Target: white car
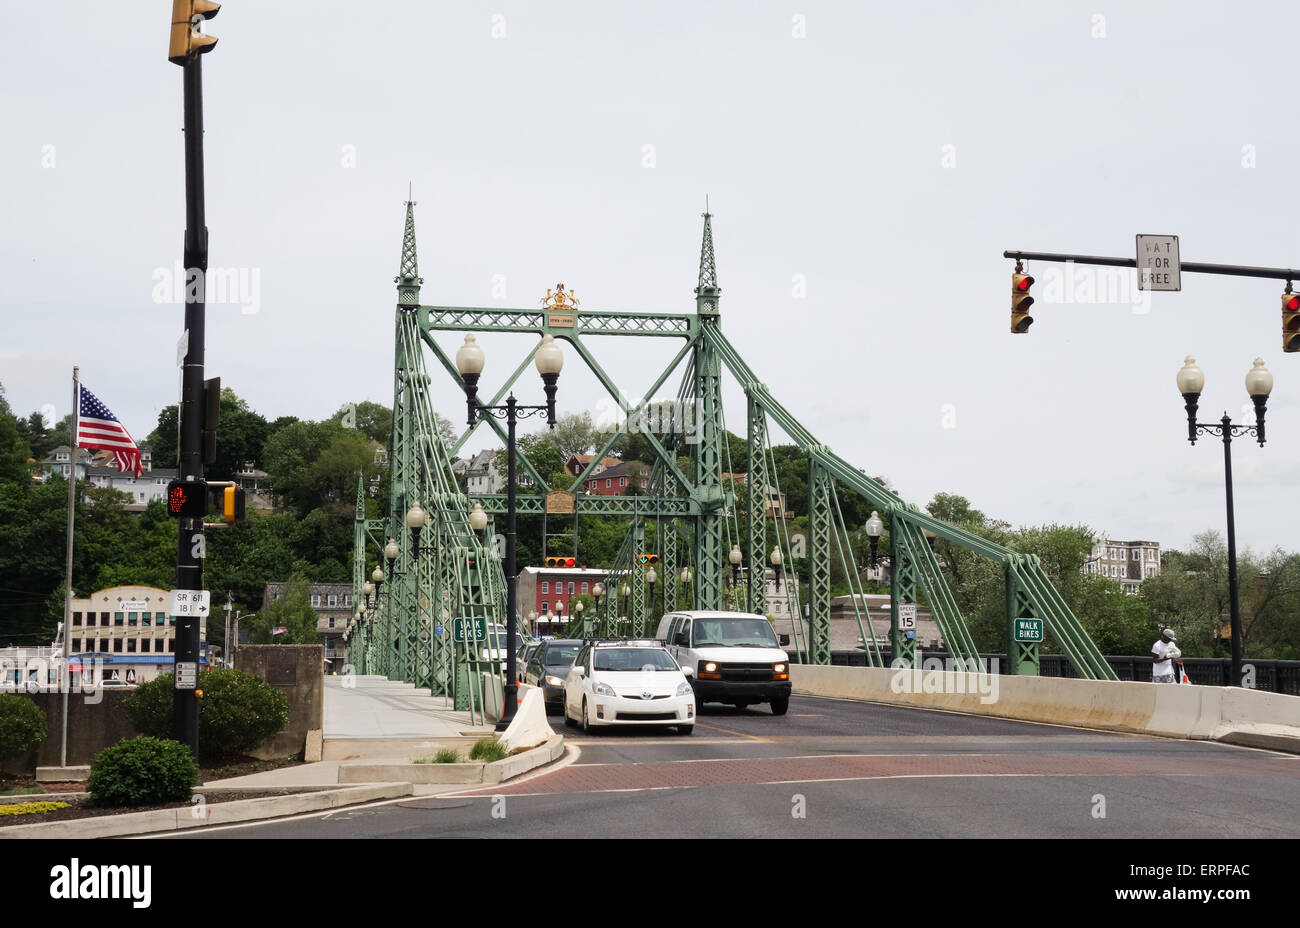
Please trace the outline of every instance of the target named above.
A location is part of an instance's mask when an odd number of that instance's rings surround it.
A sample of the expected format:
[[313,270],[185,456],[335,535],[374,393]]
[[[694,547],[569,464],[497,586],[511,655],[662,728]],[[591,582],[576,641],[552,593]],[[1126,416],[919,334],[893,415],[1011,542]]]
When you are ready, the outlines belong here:
[[693,689],[679,665],[657,640],[612,640],[586,643],[578,654],[565,680],[563,707],[566,725],[580,724],[586,733],[599,726],[625,725],[636,726],[675,726],[678,734],[687,735],[693,731],[695,719],[695,701]]

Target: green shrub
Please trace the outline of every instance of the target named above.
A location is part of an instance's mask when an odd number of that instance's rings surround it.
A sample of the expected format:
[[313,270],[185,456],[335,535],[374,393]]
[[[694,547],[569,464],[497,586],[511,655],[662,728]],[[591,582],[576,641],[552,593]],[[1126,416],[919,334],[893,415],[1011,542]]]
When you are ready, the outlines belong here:
[[198,766],[187,747],[179,742],[144,736],[124,740],[99,752],[94,759],[87,788],[94,806],[126,806],[156,804],[188,799],[198,776]]
[[508,756],[508,752],[504,746],[489,735],[476,741],[471,750],[469,756],[473,760],[480,760],[486,762],[492,762],[501,760]]
[[0,694],[0,761],[20,757],[41,744],[46,736],[45,715],[32,700],[12,694]]
[[[256,676],[228,668],[201,670],[197,686],[203,693],[199,706],[199,753],[205,763],[245,754],[259,743],[283,730],[289,722],[289,699],[284,693]],[[138,687],[124,698],[123,706],[133,727],[143,734],[155,737],[170,737],[173,730],[173,674],[166,674]]]

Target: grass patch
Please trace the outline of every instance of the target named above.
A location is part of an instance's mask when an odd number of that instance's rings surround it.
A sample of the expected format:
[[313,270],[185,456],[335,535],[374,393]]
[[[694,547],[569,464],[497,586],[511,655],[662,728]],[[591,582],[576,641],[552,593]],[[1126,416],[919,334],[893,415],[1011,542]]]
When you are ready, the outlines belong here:
[[44,794],[46,790],[38,786],[28,786],[2,791],[0,791],[0,796],[16,796],[21,795]]
[[501,760],[510,755],[507,749],[499,742],[489,735],[476,741],[471,750],[469,756],[471,760],[477,760],[485,762],[492,762]]
[[42,801],[38,802],[17,803],[0,805],[0,817],[7,816],[15,816],[44,813],[69,808],[69,803],[63,802]]
[[418,759],[413,761],[418,764],[453,764],[462,762],[459,752],[453,748],[442,748],[437,751],[433,757]]

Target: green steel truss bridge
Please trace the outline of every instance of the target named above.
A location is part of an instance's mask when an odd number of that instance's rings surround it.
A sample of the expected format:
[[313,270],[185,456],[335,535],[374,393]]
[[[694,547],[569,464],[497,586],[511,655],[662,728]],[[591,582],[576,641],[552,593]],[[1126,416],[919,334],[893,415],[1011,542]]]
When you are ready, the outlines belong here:
[[[602,514],[629,520],[628,532],[606,581],[608,596],[570,625],[568,634],[654,634],[659,616],[676,604],[676,579],[683,566],[691,566],[693,609],[735,609],[767,615],[765,568],[772,543],[789,565],[797,554],[809,559],[807,589],[787,582],[788,617],[777,621],[809,663],[830,664],[831,552],[843,563],[870,664],[884,666],[881,650],[863,616],[863,592],[838,494],[840,486],[864,497],[889,525],[891,650],[906,665],[915,659],[914,643],[899,632],[899,605],[926,602],[952,657],[974,662],[978,652],[927,538],[937,536],[1000,565],[1005,577],[1006,648],[1012,673],[1038,673],[1038,645],[1014,640],[1015,619],[1036,617],[1082,677],[1115,680],[1114,673],[1033,556],[1017,553],[933,517],[868,477],[821,443],[771,394],[722,331],[710,214],[705,213],[694,312],[678,314],[579,310],[563,305],[531,310],[421,305],[413,202],[407,204],[397,292],[389,509],[385,519],[367,519],[359,484],[354,557],[354,602],[361,603],[369,564],[388,564],[375,608],[354,617],[348,631],[349,661],[360,672],[381,674],[454,697],[460,707],[478,708],[478,649],[452,641],[452,619],[474,617],[505,625],[505,575],[494,548],[495,518],[506,513],[505,494],[466,496],[460,489],[451,461],[475,428],[448,447],[436,429],[426,351],[438,376],[462,403],[464,391],[454,363],[432,337],[438,331],[523,333],[536,337],[509,378],[486,403],[497,406],[528,366],[543,335],[568,342],[626,416],[583,472],[565,486],[552,488],[520,449],[517,463],[542,493],[567,489],[579,514]],[[642,496],[587,496],[580,489],[623,432],[654,421],[664,407],[651,399],[677,373],[676,415],[686,415],[692,429],[640,429],[654,452],[648,492]],[[682,347],[638,402],[630,402],[591,350],[597,336],[680,339]],[[764,487],[779,489],[768,429],[773,422],[798,446],[809,462],[809,537],[792,538],[784,519],[767,517]],[[724,371],[738,382],[746,399],[747,461],[731,461],[725,438],[721,394]],[[660,557],[658,589],[649,586],[637,555],[650,549]],[[467,514],[476,500],[492,518],[482,539],[471,529]],[[517,513],[542,513],[546,495],[517,494]],[[733,485],[723,475],[746,471],[749,497],[741,512]],[[405,521],[414,501],[427,513],[417,544]],[[729,556],[740,545],[748,579],[733,585]],[[391,538],[399,554],[390,564],[382,553]],[[505,428],[489,416],[484,421],[505,442]]]

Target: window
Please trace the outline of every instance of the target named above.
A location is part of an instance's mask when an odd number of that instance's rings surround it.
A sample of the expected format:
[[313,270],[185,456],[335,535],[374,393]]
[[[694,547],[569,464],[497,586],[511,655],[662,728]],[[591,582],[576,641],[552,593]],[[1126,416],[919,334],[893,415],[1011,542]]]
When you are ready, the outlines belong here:
[[549,594],[549,581],[543,580],[541,584],[541,594]]
[[150,626],[152,623],[152,617],[149,612],[145,612],[141,614],[141,624],[144,626]]
[[605,481],[605,488],[611,488],[612,480],[613,479],[607,478]]
[[320,607],[320,594],[311,594],[311,603],[312,607]]
[[343,596],[343,606],[350,606],[352,603],[352,597],[350,593],[345,593]]
[[1125,566],[1121,567],[1121,577],[1127,579],[1128,575],[1128,569],[1126,564]]
[[621,477],[619,482],[620,487],[625,487],[627,484],[627,477]]
[[568,594],[572,595],[575,591],[575,584],[573,581],[569,581],[567,585],[567,590]]
[[176,644],[175,639],[168,639],[168,653],[174,653]]
[[139,615],[137,612],[132,611],[127,613],[127,622],[128,626],[134,626],[138,625]]
[[143,639],[141,642],[141,651],[144,653],[149,653],[151,647],[150,643],[150,639]]
[[97,615],[93,612],[87,612],[85,615],[85,624],[88,626],[96,626]]
[[127,639],[127,653],[135,653],[137,650],[137,639],[133,638]]
[[120,612],[114,612],[114,626],[122,626],[125,620],[124,613]]
[[539,611],[539,615],[546,615],[548,612],[548,602],[544,601],[540,603]]
[[82,613],[78,612],[72,612],[72,624],[75,626],[82,624]]
[[113,638],[113,647],[112,649],[113,653],[122,653],[122,647],[123,639],[119,638]]
[[1141,549],[1134,549],[1132,552],[1132,560],[1137,561],[1141,559]]
[[330,617],[328,621],[328,628],[335,628],[335,617]]
[[177,617],[173,615],[174,616],[170,616],[169,621],[170,626],[175,627],[177,623]]
[[589,591],[589,582],[584,580],[581,584],[581,592],[586,595]]
[[330,593],[327,597],[327,605],[331,607],[337,606],[338,602],[338,598],[337,594]]
[[78,652],[82,650],[83,640],[78,638],[79,639],[72,639],[71,645],[74,652]]
[[165,612],[155,612],[155,625],[162,626],[166,624],[167,616]]

